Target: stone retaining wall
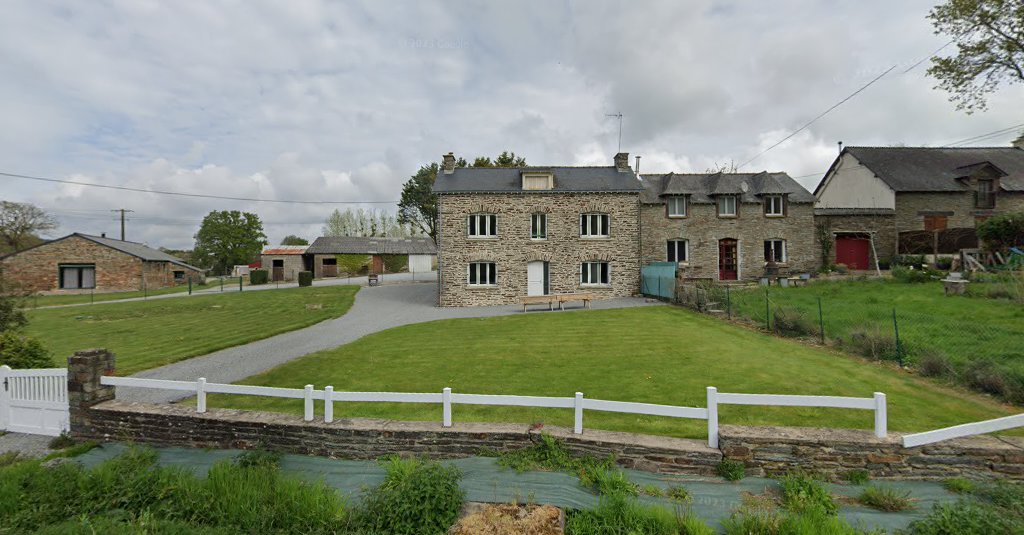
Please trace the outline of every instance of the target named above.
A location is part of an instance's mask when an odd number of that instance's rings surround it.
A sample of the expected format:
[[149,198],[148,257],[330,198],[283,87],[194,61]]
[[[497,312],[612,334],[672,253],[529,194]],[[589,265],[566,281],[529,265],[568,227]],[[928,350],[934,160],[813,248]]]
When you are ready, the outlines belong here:
[[457,423],[445,429],[439,422],[407,422],[359,418],[306,422],[294,415],[214,408],[200,415],[193,406],[159,405],[116,401],[114,388],[100,385],[100,376],[113,374],[114,355],[104,350],[81,351],[68,359],[69,396],[72,434],[75,438],[105,441],[126,441],[163,446],[179,446],[201,448],[261,448],[290,453],[357,459],[373,459],[392,454],[418,455],[433,458],[453,458],[477,455],[484,451],[510,451],[534,444],[542,433],[551,434],[573,452],[603,457],[614,455],[623,467],[662,473],[712,475],[723,457],[743,461],[749,475],[774,475],[796,468],[823,473],[837,479],[852,469],[867,469],[874,478],[940,479],[953,476],[1024,479],[1024,438],[984,436],[953,440],[916,448],[903,448],[900,434],[892,433],[886,439],[877,439],[871,431],[803,428],[721,426],[719,434],[720,449],[708,448],[705,441],[586,429],[580,436],[568,429],[515,424]]

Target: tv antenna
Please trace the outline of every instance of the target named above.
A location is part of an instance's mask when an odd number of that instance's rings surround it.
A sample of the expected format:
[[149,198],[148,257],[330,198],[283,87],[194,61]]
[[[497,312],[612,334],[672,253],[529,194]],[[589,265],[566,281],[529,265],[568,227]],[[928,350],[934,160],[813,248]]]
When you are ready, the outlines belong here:
[[617,117],[619,122],[618,129],[618,148],[617,152],[621,152],[621,142],[622,126],[622,122],[623,114],[620,112],[616,114],[606,114],[605,117]]

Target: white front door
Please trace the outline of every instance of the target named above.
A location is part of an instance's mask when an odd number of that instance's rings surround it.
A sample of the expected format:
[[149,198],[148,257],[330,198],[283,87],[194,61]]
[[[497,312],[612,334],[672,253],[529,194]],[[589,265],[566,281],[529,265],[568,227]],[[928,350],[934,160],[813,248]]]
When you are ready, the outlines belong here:
[[528,274],[528,283],[527,296],[547,295],[546,289],[547,285],[546,276],[546,262],[540,261],[528,262],[527,276]]

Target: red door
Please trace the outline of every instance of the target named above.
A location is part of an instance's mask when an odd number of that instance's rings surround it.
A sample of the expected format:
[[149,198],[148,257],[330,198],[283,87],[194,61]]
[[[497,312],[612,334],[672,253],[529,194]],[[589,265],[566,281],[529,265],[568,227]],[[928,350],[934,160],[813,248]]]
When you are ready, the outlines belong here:
[[372,255],[372,274],[382,274],[384,271],[384,264],[382,256],[376,255]]
[[719,276],[720,280],[738,280],[738,268],[737,241],[733,239],[723,239],[719,241]]
[[869,256],[870,246],[868,238],[857,236],[837,236],[835,244],[836,252],[836,263],[845,265],[854,270],[869,270]]

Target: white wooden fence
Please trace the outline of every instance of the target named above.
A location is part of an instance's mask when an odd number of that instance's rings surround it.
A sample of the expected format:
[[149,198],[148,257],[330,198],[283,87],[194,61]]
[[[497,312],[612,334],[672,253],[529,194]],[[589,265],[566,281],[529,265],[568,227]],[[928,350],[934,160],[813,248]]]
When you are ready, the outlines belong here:
[[15,432],[55,436],[69,429],[70,419],[67,392],[67,370],[63,368],[13,370],[6,365],[0,367],[0,430]]
[[903,435],[903,447],[914,447],[950,439],[995,432],[1024,426],[1024,414],[1005,417],[959,425],[920,433]]
[[322,400],[324,422],[333,422],[334,402],[430,403],[442,405],[442,425],[449,428],[452,424],[452,406],[457,404],[472,405],[490,405],[574,409],[574,434],[583,433],[583,412],[589,410],[704,420],[708,422],[708,446],[718,448],[718,404],[744,405],[820,407],[873,410],[875,414],[875,434],[879,437],[886,437],[886,399],[883,393],[875,393],[873,398],[718,393],[715,387],[707,387],[707,407],[703,408],[592,399],[585,398],[583,393],[577,391],[574,397],[558,397],[464,394],[453,393],[449,387],[438,393],[348,392],[336,392],[331,385],[317,391],[312,384],[299,389],[208,383],[204,377],[195,381],[178,381],[106,376],[101,378],[101,384],[114,386],[192,391],[196,394],[198,413],[207,411],[207,393],[250,395],[304,400],[304,421],[314,420],[314,403]]

